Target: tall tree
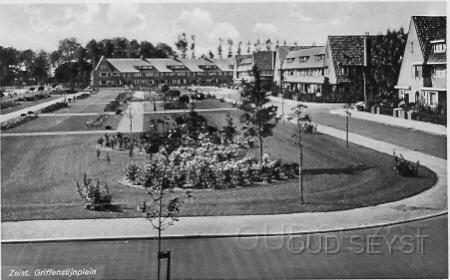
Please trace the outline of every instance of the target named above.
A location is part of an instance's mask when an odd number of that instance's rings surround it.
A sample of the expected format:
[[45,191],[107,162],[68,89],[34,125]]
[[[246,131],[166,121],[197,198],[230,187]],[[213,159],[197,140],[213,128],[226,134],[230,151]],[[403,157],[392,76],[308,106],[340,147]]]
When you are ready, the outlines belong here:
[[153,44],[147,41],[142,41],[140,45],[140,47],[138,55],[143,57],[146,58],[152,58],[157,57],[157,51]]
[[29,70],[31,75],[35,80],[36,82],[41,83],[41,84],[46,82],[49,77],[50,66],[49,59],[49,55],[44,51],[40,51],[36,56],[31,65]]
[[87,43],[85,48],[87,57],[91,60],[91,63],[94,67],[100,59],[101,55],[101,53],[100,46],[94,38]]
[[265,43],[266,45],[266,49],[267,51],[271,51],[272,49],[272,42],[270,38],[268,39],[267,39]]
[[260,51],[261,43],[259,37],[254,44],[255,49],[256,51]]
[[175,41],[175,45],[180,52],[181,54],[181,58],[186,58],[187,48],[188,48],[188,44],[186,36],[186,35],[183,31],[178,37],[178,39],[176,43]]
[[398,29],[400,30],[387,30],[385,35],[373,37],[371,47],[371,75],[373,79],[371,83],[372,90],[375,95],[384,98],[391,98],[396,96],[395,86],[397,82],[401,66],[401,60],[405,47],[407,38],[407,34],[405,34],[403,28]]
[[191,52],[191,58],[195,59],[195,45],[196,47],[195,39],[195,35],[191,35],[191,48],[190,46]]
[[112,39],[112,43],[114,47],[113,50],[112,57],[117,58],[126,58],[127,56],[127,51],[129,43],[128,39],[127,39],[123,37],[116,37]]
[[214,59],[214,55],[212,51],[210,50],[209,49],[208,55],[209,59]]
[[18,76],[17,70],[18,71],[17,67],[19,60],[20,51],[16,49],[11,47],[5,48],[0,45],[0,86],[11,85]]
[[248,82],[244,81],[242,82],[243,88],[241,92],[241,99],[242,103],[241,108],[244,112],[240,119],[243,131],[245,136],[257,137],[259,141],[260,158],[260,162],[262,162],[263,154],[263,138],[272,135],[272,130],[276,125],[275,118],[277,110],[277,107],[272,105],[267,105],[269,101],[266,91],[261,86],[260,72],[255,65],[252,70],[255,79],[254,82]]
[[176,58],[177,56],[177,54],[175,50],[174,50],[168,45],[164,43],[157,43],[156,47],[157,53],[157,58]]
[[234,55],[232,53],[232,49],[233,43],[234,43],[232,39],[228,39],[227,41],[228,45],[228,53],[227,57],[230,58]]
[[242,50],[242,46],[243,42],[241,41],[239,41],[238,44],[236,53],[237,55],[241,55]]
[[111,39],[103,39],[103,40],[99,42],[100,47],[100,51],[101,55],[107,57],[107,58],[111,58],[113,54],[114,50],[114,46]]
[[134,39],[129,42],[127,52],[127,57],[130,58],[139,58],[139,54],[140,46],[139,42],[136,40]]
[[304,201],[303,192],[303,142],[302,135],[307,129],[311,122],[310,116],[306,114],[305,109],[308,107],[302,104],[298,104],[296,107],[292,108],[292,118],[296,120],[297,126],[297,142],[299,149],[299,188],[300,202],[302,205]]
[[60,52],[61,56],[61,62],[63,63],[73,61],[76,59],[76,55],[78,50],[81,46],[77,39],[73,37],[69,38],[67,38],[59,41],[58,46],[58,51]]
[[222,58],[222,45],[223,41],[222,38],[219,38],[219,43],[217,51],[218,51],[218,57],[221,58]]

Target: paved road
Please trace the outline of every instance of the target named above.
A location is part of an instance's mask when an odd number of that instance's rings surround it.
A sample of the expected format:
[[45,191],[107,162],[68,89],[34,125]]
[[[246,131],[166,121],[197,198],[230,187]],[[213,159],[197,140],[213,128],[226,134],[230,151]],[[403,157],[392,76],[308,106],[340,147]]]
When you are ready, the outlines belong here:
[[[424,132],[398,127],[392,126],[370,121],[353,118],[349,118],[349,131],[358,134],[377,140],[383,141],[427,154],[446,159],[447,157],[447,137],[430,134]],[[331,104],[319,105],[308,105],[308,113],[314,122],[342,130],[346,129],[345,117],[332,114],[329,111],[343,106],[341,105]],[[290,113],[290,109],[293,107],[292,102],[288,102],[284,103],[284,114]],[[278,101],[273,103],[279,107],[281,113],[281,105]]]
[[87,130],[85,131],[66,131],[46,132],[31,132],[11,133],[1,133],[0,136],[3,137],[7,137],[26,136],[55,136],[76,135],[82,135],[99,134],[103,134],[108,133],[108,134],[116,132],[115,130]]
[[[318,234],[254,237],[168,239],[163,241],[163,249],[172,250],[172,279],[255,279],[342,278],[448,278],[447,231],[447,214],[435,218],[386,227]],[[42,268],[59,265],[65,268],[77,265],[88,268],[92,267],[103,271],[98,279],[155,279],[155,260],[156,240],[131,240],[68,242],[57,242],[2,244],[2,279],[10,279],[5,276],[7,266]]]
[[22,114],[24,113],[26,114],[30,111],[36,112],[50,105],[55,103],[60,102],[66,99],[73,98],[73,96],[78,96],[87,92],[80,92],[73,94],[69,94],[64,97],[63,97],[46,102],[42,103],[32,106],[16,111],[6,114],[0,116],[0,122],[4,122],[11,119],[18,117]]

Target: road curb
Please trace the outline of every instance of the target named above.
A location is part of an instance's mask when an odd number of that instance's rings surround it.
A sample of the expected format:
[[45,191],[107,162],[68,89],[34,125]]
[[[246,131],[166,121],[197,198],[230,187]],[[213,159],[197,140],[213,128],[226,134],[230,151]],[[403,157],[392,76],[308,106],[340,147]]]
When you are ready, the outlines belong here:
[[[338,232],[367,229],[390,226],[413,222],[420,221],[437,217],[447,215],[448,211],[444,211],[414,218],[406,219],[402,221],[396,221],[376,224],[345,228],[339,228],[324,230],[304,231],[272,233],[251,233],[247,234],[243,233],[239,234],[198,234],[176,235],[167,235],[160,237],[163,239],[189,239],[212,238],[240,238],[259,237],[282,236],[316,234]],[[3,244],[39,243],[56,242],[84,242],[128,240],[155,240],[159,238],[157,236],[141,235],[136,235],[132,236],[122,236],[100,237],[61,238],[52,238],[32,239],[10,240],[1,240],[0,243]]]

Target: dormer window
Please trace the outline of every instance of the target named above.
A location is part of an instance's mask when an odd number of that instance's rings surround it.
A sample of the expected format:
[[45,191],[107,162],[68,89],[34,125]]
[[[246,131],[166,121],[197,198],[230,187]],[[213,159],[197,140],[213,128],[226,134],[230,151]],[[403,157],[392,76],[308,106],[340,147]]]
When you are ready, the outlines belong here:
[[315,55],[316,60],[319,61],[323,60],[324,59],[324,55],[320,54],[322,55]]
[[446,43],[444,42],[439,42],[441,43],[437,43],[433,44],[433,49],[434,53],[445,53],[446,51]]
[[299,57],[299,61],[302,62],[306,62],[307,61],[309,57],[307,56],[301,56],[303,57]]
[[286,61],[287,63],[291,63],[296,59],[294,58],[287,58]]

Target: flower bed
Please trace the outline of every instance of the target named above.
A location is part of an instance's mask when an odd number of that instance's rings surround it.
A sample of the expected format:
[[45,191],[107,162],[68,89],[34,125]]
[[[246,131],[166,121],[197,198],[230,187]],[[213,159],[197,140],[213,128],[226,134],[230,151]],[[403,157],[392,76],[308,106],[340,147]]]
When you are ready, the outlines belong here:
[[58,102],[53,104],[52,104],[42,109],[41,108],[41,113],[49,113],[60,109],[68,107],[66,102]]
[[1,124],[1,131],[5,131],[16,127],[28,122],[34,120],[38,118],[37,114],[30,114],[28,115],[22,116],[6,121]]
[[86,122],[86,127],[89,128],[98,128],[102,127],[105,122],[109,117],[109,116],[104,114],[100,114],[93,119]]
[[164,147],[160,151],[159,156],[155,157],[145,164],[140,166],[136,163],[132,163],[124,169],[126,179],[136,185],[151,186],[153,180],[157,180],[154,170],[159,165],[166,166],[165,175],[171,183],[171,187],[175,187],[201,189],[223,189],[248,186],[260,182],[264,182],[269,183],[275,180],[278,181],[293,178],[298,174],[298,165],[294,163],[286,164],[279,160],[271,160],[267,157],[259,164],[252,155],[247,155],[247,148],[243,141],[237,140],[229,144],[217,144],[211,136],[207,134],[200,134],[195,142],[187,136],[182,145],[168,154]]

